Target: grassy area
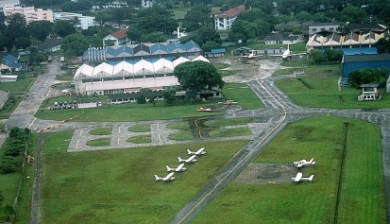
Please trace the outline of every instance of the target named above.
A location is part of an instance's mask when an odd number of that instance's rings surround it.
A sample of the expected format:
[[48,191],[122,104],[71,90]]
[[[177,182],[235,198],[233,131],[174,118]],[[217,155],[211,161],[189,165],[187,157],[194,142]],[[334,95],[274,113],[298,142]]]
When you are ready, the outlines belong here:
[[167,128],[173,129],[184,130],[189,130],[190,128],[188,121],[183,121],[185,122],[170,122],[167,126]]
[[257,96],[253,93],[251,89],[244,84],[240,83],[226,83],[224,88],[223,89],[223,95],[224,95],[226,99],[233,99],[238,102],[241,107],[245,110],[258,109],[264,107],[264,105]]
[[194,136],[193,136],[192,132],[188,131],[181,131],[180,133],[170,134],[168,137],[168,139],[172,140],[181,141],[185,141],[194,140]]
[[[293,72],[303,72],[306,74],[316,75],[323,74],[334,74],[339,75],[340,73],[340,66],[338,65],[324,65],[320,66],[310,65],[308,66],[295,66],[291,68],[289,68],[278,70],[273,73],[273,75],[290,75],[295,73]],[[297,61],[294,63],[302,63],[298,61]]]
[[128,131],[135,132],[150,132],[151,130],[151,128],[149,124],[139,124],[141,125],[136,125],[128,128]]
[[245,118],[241,118],[223,119],[218,119],[208,120],[204,122],[204,125],[210,127],[221,127],[228,126],[241,125],[245,125],[248,123],[253,122],[254,119],[252,118],[247,117]]
[[165,166],[178,164],[177,156],[187,157],[186,148],[198,148],[203,147],[205,143],[192,143],[184,145],[172,145],[153,147],[71,153],[66,152],[71,135],[56,133],[45,140],[44,161],[44,180],[42,194],[42,224],[51,223],[105,223],[166,223],[200,190],[215,173],[231,159],[238,149],[245,145],[248,141],[207,142],[208,155],[199,159],[197,163],[188,165],[188,169],[185,173],[175,174],[176,180],[171,183],[155,182],[153,175],[156,174],[162,176],[167,174]]
[[[346,155],[340,201],[339,212],[337,223],[352,223],[356,224],[377,223],[386,223],[386,217],[382,163],[381,141],[379,128],[367,122],[347,118],[326,116],[291,123],[271,142],[253,162],[262,164],[269,163],[275,163],[285,166],[297,160],[315,158],[317,162],[314,166],[303,168],[304,177],[310,174],[315,174],[314,182],[310,183],[292,184],[289,179],[287,183],[270,182],[263,184],[244,184],[232,183],[219,194],[200,214],[192,223],[263,223],[296,224],[300,223],[323,224],[334,223],[337,187],[340,167],[344,129],[344,122],[350,122],[348,131]],[[277,174],[275,171],[268,171]]]
[[[36,116],[43,119],[56,120],[63,120],[84,121],[110,121],[114,122],[127,121],[135,121],[158,120],[181,118],[186,117],[196,117],[205,116],[205,113],[199,113],[196,109],[198,105],[194,105],[164,106],[162,102],[158,102],[156,107],[150,104],[137,104],[133,103],[117,105],[104,105],[98,108],[79,109],[67,110],[59,110],[55,111],[39,110],[36,114]],[[212,115],[222,114],[224,112],[214,112]],[[199,106],[206,106],[203,104],[199,104]]]
[[139,135],[141,136],[136,136],[130,137],[127,141],[127,142],[137,144],[147,143],[151,143],[151,136],[149,135]]
[[8,82],[0,83],[0,90],[4,91],[9,93],[9,99],[0,111],[0,119],[4,119],[8,118],[11,114],[25,97],[25,96],[36,80],[36,77],[34,77],[29,73],[19,73],[18,81],[14,82]]
[[313,88],[309,88],[296,78],[289,78],[276,80],[277,86],[281,89],[296,103],[302,106],[308,107],[319,108],[351,109],[356,108],[388,108],[390,104],[390,95],[383,89],[379,90],[384,94],[382,99],[377,101],[358,101],[356,97],[361,94],[361,90],[350,87],[342,87],[341,91],[338,90],[337,84],[339,77],[335,76],[328,77],[318,76],[309,76],[301,78]]
[[110,135],[112,132],[112,127],[104,127],[100,128],[97,128],[89,131],[89,134],[94,135]]
[[212,137],[226,137],[245,136],[250,135],[252,134],[249,128],[245,127],[240,127],[238,128],[232,128],[222,129],[212,130],[208,132],[209,136]]
[[95,139],[87,141],[86,144],[88,146],[109,146],[111,141],[111,139],[109,138],[97,138],[99,139]]

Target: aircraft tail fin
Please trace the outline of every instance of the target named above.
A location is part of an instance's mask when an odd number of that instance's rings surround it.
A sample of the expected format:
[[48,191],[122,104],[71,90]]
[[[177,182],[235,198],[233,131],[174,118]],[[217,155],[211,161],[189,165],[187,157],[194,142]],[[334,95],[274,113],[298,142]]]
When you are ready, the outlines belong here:
[[167,165],[166,166],[168,172],[169,172],[173,170],[172,168]]
[[164,178],[159,177],[156,175],[154,175],[156,181],[163,179]]
[[193,152],[189,149],[187,149],[187,151],[189,155],[193,154]]
[[181,162],[185,161],[180,157],[178,157],[178,161]]
[[313,181],[314,177],[314,175],[311,175],[308,180],[311,182]]

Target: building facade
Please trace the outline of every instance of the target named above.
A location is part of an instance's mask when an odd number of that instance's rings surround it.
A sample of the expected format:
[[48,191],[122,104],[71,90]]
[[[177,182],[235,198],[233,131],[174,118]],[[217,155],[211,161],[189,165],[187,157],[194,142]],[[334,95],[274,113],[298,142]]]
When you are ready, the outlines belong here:
[[18,0],[0,0],[0,12],[3,12],[3,8],[6,7],[11,7],[20,6],[20,1]]
[[76,19],[80,22],[74,27],[78,27],[84,30],[88,29],[91,26],[96,26],[95,17],[87,16],[83,16],[82,14],[69,12],[56,12],[53,14],[54,20],[74,20]]
[[215,30],[230,30],[232,25],[236,19],[239,14],[245,11],[245,5],[240,5],[240,6],[233,8],[227,10],[222,12],[221,11],[213,13],[214,20]]
[[[182,57],[172,61],[162,58],[152,63],[151,61],[141,60],[134,64],[123,61],[115,65],[112,65],[104,62],[94,67],[87,64],[84,64],[78,68],[74,76],[75,90],[77,95],[91,96],[98,95],[109,95],[135,93],[139,92],[142,88],[147,88],[153,91],[160,91],[169,88],[180,86],[178,79],[173,73],[175,67],[182,63],[190,61],[189,59]],[[191,61],[197,61],[199,60],[209,62],[205,57],[199,56]]]
[[9,16],[17,13],[25,16],[26,22],[27,24],[33,21],[46,21],[53,22],[54,16],[53,18],[53,13],[51,10],[47,10],[39,9],[41,8],[35,9],[34,7],[30,7],[10,6],[4,6],[3,11],[5,16]]

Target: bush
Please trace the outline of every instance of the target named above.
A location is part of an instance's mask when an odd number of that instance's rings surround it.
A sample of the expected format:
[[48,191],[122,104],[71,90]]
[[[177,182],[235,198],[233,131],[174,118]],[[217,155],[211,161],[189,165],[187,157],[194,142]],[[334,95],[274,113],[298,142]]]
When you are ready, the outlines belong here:
[[17,171],[17,168],[18,166],[16,158],[11,156],[5,156],[2,161],[2,164],[0,166],[2,172],[5,173],[12,173]]

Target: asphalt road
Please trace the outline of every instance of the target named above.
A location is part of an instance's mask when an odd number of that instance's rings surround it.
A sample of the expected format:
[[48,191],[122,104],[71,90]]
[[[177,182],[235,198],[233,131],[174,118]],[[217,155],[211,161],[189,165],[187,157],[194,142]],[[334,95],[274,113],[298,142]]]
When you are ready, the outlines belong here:
[[[390,135],[390,109],[366,110],[355,109],[351,110],[344,110],[304,108],[295,104],[279,89],[275,86],[271,74],[274,69],[280,68],[278,60],[262,60],[258,63],[254,62],[249,68],[236,61],[232,64],[243,68],[237,77],[230,77],[231,81],[238,81],[246,83],[258,96],[267,107],[263,109],[246,111],[234,109],[228,111],[225,117],[267,117],[270,126],[262,131],[246,146],[200,191],[169,223],[189,223],[219,192],[233,180],[262,149],[287,123],[294,121],[316,116],[334,115],[355,118],[369,121],[379,126],[382,132],[383,159],[386,190],[386,205],[388,217],[388,223],[390,224]],[[77,132],[81,129],[105,126],[120,126],[120,124],[112,122],[92,122],[86,123],[49,121],[36,119],[33,115],[38,109],[55,80],[55,76],[61,73],[59,60],[53,60],[52,64],[48,64],[47,71],[39,77],[31,89],[30,93],[10,117],[6,123],[7,128],[17,127],[27,127],[37,131],[54,131],[71,129]],[[39,149],[35,164],[35,170],[36,174],[33,191],[31,220],[30,224],[40,224],[40,193],[42,166]],[[154,136],[163,136],[164,128],[153,128]],[[170,142],[157,142],[154,144],[170,144]],[[134,125],[135,123],[128,122],[127,125]],[[119,139],[121,133],[116,133]],[[77,133],[73,137],[77,140]],[[79,139],[84,137],[79,134]]]

